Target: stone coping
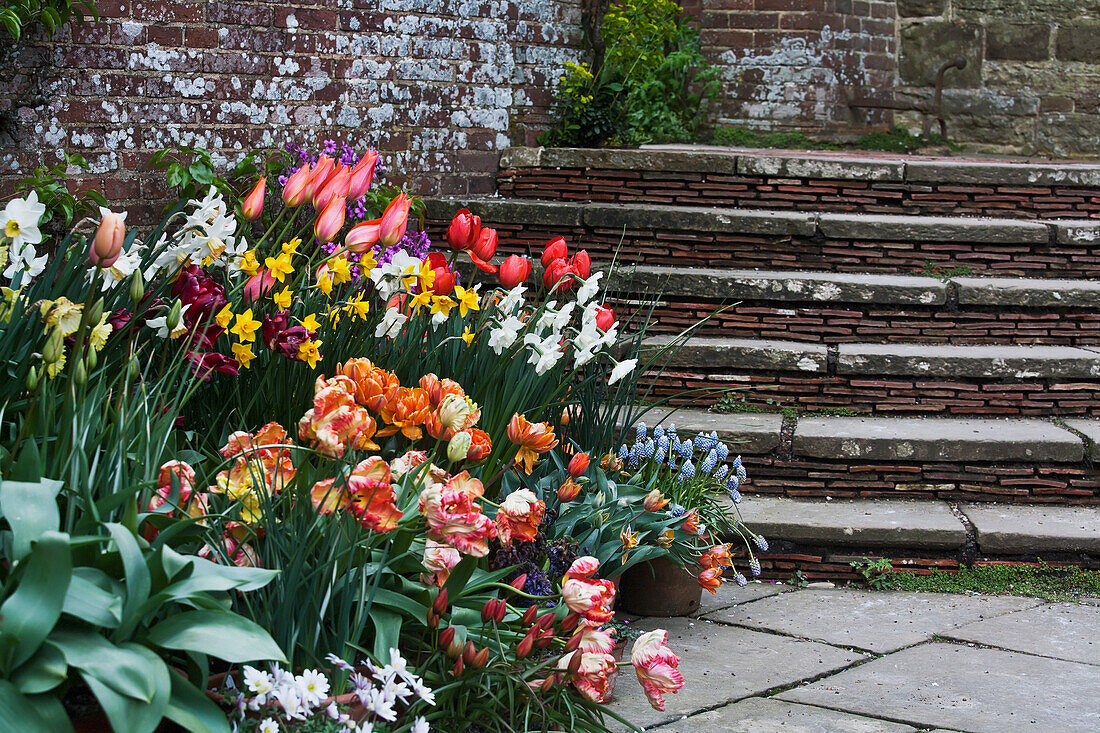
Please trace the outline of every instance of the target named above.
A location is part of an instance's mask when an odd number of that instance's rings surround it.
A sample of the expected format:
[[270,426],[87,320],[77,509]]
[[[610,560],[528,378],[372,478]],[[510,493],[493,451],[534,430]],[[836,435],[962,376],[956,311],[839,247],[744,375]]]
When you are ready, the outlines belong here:
[[732,452],[743,452],[747,454],[766,454],[777,448],[781,441],[782,415],[775,413],[741,413],[733,414],[713,413],[702,409],[684,408],[654,407],[641,416],[641,421],[651,428],[659,424],[667,426],[675,424],[679,434],[684,435],[717,433],[720,438],[731,443]]
[[1018,506],[970,504],[959,507],[974,527],[978,544],[983,552],[1003,554],[1023,554],[1047,551],[1052,552],[1081,552],[1100,556],[1100,507],[1046,506]]
[[853,343],[838,345],[837,374],[856,375],[926,376],[953,379],[958,377],[1020,380],[1045,379],[1095,379],[1100,376],[1100,351],[1067,346],[914,344],[876,344]]
[[500,159],[500,170],[531,168],[579,168],[642,171],[699,172],[722,174],[836,180],[857,180],[902,183],[1019,186],[1100,187],[1100,164],[1085,162],[1034,162],[876,155],[872,156],[848,152],[747,150],[715,147],[688,149],[662,146],[639,149],[595,149],[520,147],[506,149]]
[[[648,350],[662,349],[674,343],[680,343],[679,348],[668,356],[668,365],[675,367],[751,370],[767,370],[794,371],[821,374],[827,373],[828,346],[801,342],[709,337],[694,337],[682,342],[675,336],[658,335],[644,339],[643,349]],[[1100,361],[1100,352],[1095,357]]]
[[795,211],[635,204],[578,203],[529,199],[473,198],[455,198],[425,199],[428,219],[446,222],[461,207],[471,208],[488,225],[514,224],[564,228],[587,227],[620,232],[627,229],[648,230],[654,229],[716,233],[811,237],[892,242],[956,242],[1047,246],[1052,239],[1062,244],[1089,246],[1100,239],[1100,223],[1069,221],[867,214],[807,213]]

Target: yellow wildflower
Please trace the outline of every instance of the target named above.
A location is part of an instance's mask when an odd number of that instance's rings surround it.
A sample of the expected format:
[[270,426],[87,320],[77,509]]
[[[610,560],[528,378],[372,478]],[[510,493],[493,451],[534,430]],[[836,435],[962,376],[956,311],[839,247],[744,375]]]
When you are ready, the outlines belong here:
[[260,267],[260,264],[256,256],[255,250],[251,249],[243,253],[239,259],[239,269],[249,276],[254,276]]
[[474,338],[474,333],[470,329],[468,325],[462,334],[460,338],[465,342],[467,346],[471,345]]
[[288,285],[280,292],[273,295],[272,300],[280,310],[285,310],[289,308],[291,304],[293,294]]
[[111,312],[104,312],[101,317],[100,321],[92,329],[89,336],[89,342],[92,348],[97,352],[101,351],[105,344],[108,337],[112,332],[113,328],[112,324],[107,323],[107,319]]
[[316,368],[317,364],[321,357],[319,349],[322,344],[320,340],[313,339],[304,342],[299,346],[298,359],[307,363],[312,369]]
[[231,309],[231,304],[227,303],[215,316],[215,321],[218,326],[222,328],[227,328],[229,324],[233,319],[234,315]]
[[345,312],[362,320],[366,320],[369,310],[369,302],[364,300],[360,293],[355,299],[348,301],[344,308]]
[[317,332],[320,328],[320,323],[314,314],[310,314],[304,319],[299,319],[299,323],[309,331],[312,332]]
[[255,340],[255,332],[262,326],[261,321],[254,319],[252,309],[250,308],[243,313],[236,316],[236,323],[231,330],[242,342],[250,342]]
[[267,257],[264,262],[271,274],[277,281],[283,282],[286,275],[292,274],[294,269],[291,263],[291,255],[284,252],[276,257]]
[[242,368],[249,368],[250,362],[255,358],[255,354],[253,353],[251,344],[241,343],[240,344],[234,343],[231,348],[234,358],[239,362]]
[[460,286],[456,285],[454,289],[455,293],[458,297],[458,302],[461,317],[465,318],[469,311],[474,311],[479,310],[478,293],[472,288],[467,289]]
[[333,288],[332,278],[326,274],[327,275],[321,277],[318,281],[317,286],[326,296],[330,296]]
[[328,261],[328,265],[333,275],[333,282],[338,285],[351,281],[351,275],[348,260],[342,255]]
[[282,252],[293,257],[297,252],[297,248],[301,245],[302,241],[301,238],[296,237],[293,239],[281,245]]
[[69,336],[75,333],[79,328],[83,306],[71,302],[65,297],[61,297],[54,301],[48,311],[46,322],[47,331],[55,327],[60,327],[63,336]]

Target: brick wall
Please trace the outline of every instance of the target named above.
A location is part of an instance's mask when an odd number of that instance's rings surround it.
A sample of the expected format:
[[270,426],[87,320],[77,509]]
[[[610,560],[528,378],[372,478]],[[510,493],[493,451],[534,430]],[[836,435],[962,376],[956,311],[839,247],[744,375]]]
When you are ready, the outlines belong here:
[[251,148],[341,138],[360,148],[373,145],[386,152],[391,170],[407,176],[418,192],[491,192],[498,153],[510,144],[529,144],[547,119],[551,85],[562,63],[580,54],[580,0],[314,0],[223,2],[148,0],[97,0],[101,22],[62,29],[52,40],[38,31],[17,47],[0,47],[0,191],[17,175],[44,163],[54,164],[62,150],[82,153],[93,166],[92,180],[110,199],[126,202],[159,198],[164,193],[154,177],[140,175],[151,151],[180,143],[211,148],[219,159],[234,160]]

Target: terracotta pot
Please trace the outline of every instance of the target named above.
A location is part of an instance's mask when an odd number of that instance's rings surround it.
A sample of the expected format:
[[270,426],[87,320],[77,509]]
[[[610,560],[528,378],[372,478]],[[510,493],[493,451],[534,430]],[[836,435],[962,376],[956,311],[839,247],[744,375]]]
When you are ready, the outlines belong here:
[[632,566],[621,577],[621,609],[642,616],[668,617],[689,615],[700,608],[702,588],[693,574],[666,558],[662,557]]
[[[603,702],[606,704],[611,702],[613,698],[616,683],[619,672],[619,667],[614,667],[608,676],[608,681],[607,692]],[[621,662],[626,644],[626,639],[618,640],[611,653],[616,662]]]

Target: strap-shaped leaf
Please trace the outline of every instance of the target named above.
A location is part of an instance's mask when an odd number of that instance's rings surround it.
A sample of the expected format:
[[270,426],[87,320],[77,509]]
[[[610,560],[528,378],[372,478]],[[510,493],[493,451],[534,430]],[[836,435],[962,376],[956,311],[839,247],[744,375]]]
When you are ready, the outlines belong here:
[[21,730],[27,733],[52,733],[52,729],[38,713],[34,704],[20,693],[12,683],[7,680],[0,679],[0,720],[7,721],[20,721]]
[[233,663],[239,663],[262,660],[286,661],[282,651],[267,632],[257,624],[231,611],[197,610],[176,614],[168,617],[150,629],[148,639],[152,643],[165,648],[205,654]]
[[170,670],[172,686],[170,700],[164,715],[190,733],[229,733],[230,729],[225,713],[201,690],[177,672]]
[[115,542],[121,557],[126,581],[126,594],[123,606],[123,622],[132,629],[140,619],[135,618],[135,613],[148,599],[151,588],[151,579],[144,555],[135,535],[123,525],[116,523],[104,523]]
[[63,612],[94,625],[110,629],[117,628],[121,622],[122,610],[122,599],[118,593],[105,589],[102,584],[93,581],[93,572],[108,577],[96,568],[77,568],[74,572],[64,601]]
[[50,637],[50,641],[63,653],[69,666],[77,668],[86,675],[93,675],[103,684],[120,695],[151,703],[156,693],[154,678],[156,671],[146,655],[137,653],[131,649],[131,645],[116,646],[100,635],[91,631],[57,630]]
[[56,497],[63,483],[52,479],[41,479],[37,481],[16,481],[8,480],[0,481],[0,508],[12,529],[12,547],[13,559],[18,562],[24,558],[30,550],[31,542],[47,531],[57,531],[60,523]]
[[21,693],[30,695],[47,692],[53,689],[66,680],[68,666],[62,653],[54,646],[48,642],[41,645],[35,655],[29,660],[17,669],[11,678]]
[[53,629],[60,617],[71,574],[71,551],[68,534],[49,531],[40,535],[24,564],[18,586],[0,607],[0,637],[15,638],[15,643],[8,650],[9,657],[3,661],[4,670],[10,672],[32,656]]
[[147,703],[119,693],[106,678],[112,673],[110,669],[84,670],[84,680],[95,696],[106,714],[113,730],[131,733],[152,733],[164,717],[171,695],[171,680],[167,665],[152,651],[136,644],[127,643],[119,647],[132,656],[142,659],[149,671],[153,694]]

